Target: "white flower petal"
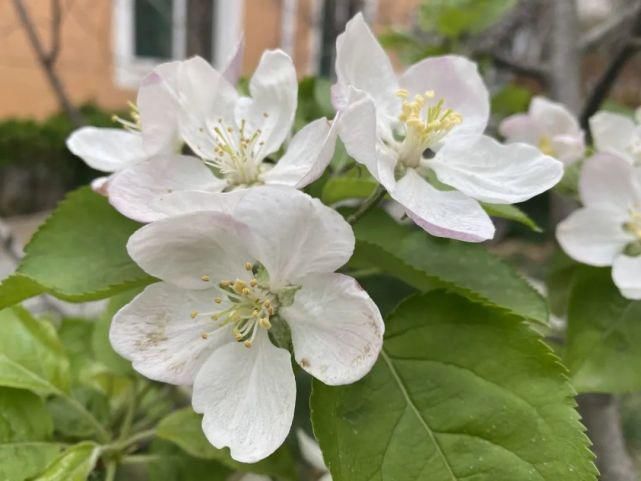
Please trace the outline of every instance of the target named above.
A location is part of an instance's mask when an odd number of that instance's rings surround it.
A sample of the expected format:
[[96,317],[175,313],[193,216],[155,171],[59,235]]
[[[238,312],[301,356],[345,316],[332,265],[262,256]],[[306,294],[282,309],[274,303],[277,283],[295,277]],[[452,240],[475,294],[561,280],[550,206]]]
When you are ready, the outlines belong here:
[[599,153],[586,160],[582,168],[579,184],[579,191],[582,202],[587,206],[608,206],[612,209],[627,212],[630,207],[641,202],[641,184],[637,184],[635,180],[635,169],[625,160],[611,154]]
[[530,115],[526,114],[514,114],[504,119],[500,124],[498,128],[500,135],[504,137],[507,142],[524,142],[537,147],[541,137],[541,133],[538,126],[534,122]]
[[398,88],[398,83],[389,58],[366,23],[362,14],[358,12],[346,25],[345,32],[338,36],[336,42],[336,69],[337,82],[332,91],[336,109],[341,110],[347,106],[350,87],[354,87],[367,93],[374,99],[379,109],[391,111],[394,105],[400,105],[395,97],[395,93]]
[[332,481],[332,477],[330,473],[326,473],[320,477],[318,481]]
[[632,257],[624,255],[619,255],[614,261],[612,271],[612,275],[614,282],[621,292],[624,297],[635,300],[641,300],[641,256]]
[[[184,290],[163,282],[151,285],[118,312],[113,319],[110,332],[110,341],[115,350],[122,356],[131,361],[135,370],[153,380],[181,385],[189,385],[193,382],[196,372],[214,350],[226,343],[235,341],[228,325],[212,331],[214,325],[209,316],[199,316],[192,319],[191,312],[210,312],[214,306],[213,298],[218,294],[218,289],[196,290]],[[205,340],[203,332],[208,333]]]
[[540,96],[535,96],[532,100],[529,107],[529,113],[533,121],[538,127],[542,133],[551,137],[561,134],[575,134],[581,131],[580,127],[576,118],[565,106],[561,104]]
[[480,242],[490,239],[494,236],[494,227],[490,218],[477,201],[457,191],[440,191],[432,186],[412,169],[409,169],[405,175],[390,193],[392,198],[403,205],[408,215],[419,226],[434,236],[445,237],[472,242]]
[[230,84],[235,85],[237,84],[242,72],[242,66],[246,45],[244,36],[241,36],[238,40],[234,49],[224,63],[223,76]]
[[326,118],[321,118],[310,123],[297,132],[289,144],[285,153],[273,168],[261,176],[266,184],[275,184],[286,185],[298,188],[304,187],[320,177],[331,160],[334,153],[336,140],[338,120],[335,119],[331,126]]
[[164,213],[156,209],[155,200],[161,195],[180,190],[222,191],[226,185],[225,181],[218,179],[197,157],[174,155],[161,155],[139,163],[114,175],[109,185],[109,199],[111,204],[124,215],[140,222],[150,222],[165,217]]
[[295,293],[293,305],[280,308],[279,313],[290,327],[295,357],[300,366],[316,378],[329,385],[337,385],[353,383],[367,374],[375,363],[382,347],[384,328],[383,320],[376,305],[354,278],[337,273],[311,275],[298,281],[303,287]]
[[634,161],[627,152],[627,148],[630,144],[635,134],[636,125],[632,120],[623,115],[603,111],[597,113],[589,119],[590,128],[593,138],[595,147],[598,152],[607,152],[619,155],[631,163]]
[[239,479],[238,477],[238,481],[271,481],[273,480],[269,476],[256,474],[254,473],[244,473]]
[[423,94],[427,91],[434,91],[435,95],[434,102],[440,99],[444,99],[444,108],[450,108],[462,115],[462,122],[448,133],[443,142],[449,143],[457,139],[480,136],[487,126],[490,108],[488,91],[478,71],[477,64],[463,57],[455,55],[444,56],[427,58],[411,66],[400,78],[400,86],[409,91],[410,97],[416,94]]
[[473,144],[463,148],[457,145],[447,144],[439,151],[434,159],[429,160],[427,164],[434,169],[440,181],[479,201],[494,203],[514,203],[524,201],[553,187],[563,177],[563,165],[554,158],[544,155],[535,147],[522,143],[504,145],[484,135]]
[[249,88],[251,98],[242,98],[236,108],[236,122],[240,125],[242,119],[246,120],[250,129],[261,129],[260,141],[265,143],[259,148],[258,158],[262,158],[278,150],[290,133],[292,126],[297,105],[298,86],[295,68],[291,59],[286,53],[280,50],[271,50],[264,53],[250,81]]
[[[207,289],[223,280],[232,280],[246,277],[247,273],[244,269],[245,262],[254,260],[251,255],[253,251],[251,233],[248,227],[229,215],[217,212],[196,212],[157,221],[142,227],[131,236],[127,244],[127,250],[134,261],[149,274],[172,284],[188,289]],[[205,282],[201,279],[203,275],[209,276],[211,282]]]
[[355,241],[353,231],[340,214],[304,193],[292,188],[277,186],[265,186],[261,188],[247,189],[230,213],[237,219],[250,227],[256,241],[255,256],[266,268],[270,276],[270,284],[274,289],[289,283],[295,283],[300,279],[311,273],[332,272],[347,262],[352,255]]
[[292,424],[295,404],[296,386],[289,352],[272,345],[265,331],[261,329],[252,347],[247,349],[242,343],[226,344],[213,353],[197,374],[194,385],[192,402],[195,411],[204,414],[203,431],[210,442],[217,448],[229,447],[232,458],[240,462],[249,463],[260,461],[275,451],[285,440]]
[[321,450],[317,442],[303,430],[299,428],[296,432],[302,456],[311,466],[320,471],[327,471],[327,468],[325,464]]
[[108,197],[108,187],[109,183],[113,176],[104,176],[102,177],[98,177],[92,180],[90,184],[93,191],[103,196]]
[[[151,207],[158,215],[158,219],[191,213],[199,211],[212,211],[226,213],[231,213],[247,189],[240,189],[229,192],[219,193],[199,191],[178,191],[161,195],[151,201]],[[253,189],[263,187],[253,187]]]
[[582,158],[585,152],[585,141],[583,131],[576,134],[558,135],[551,138],[551,145],[555,157],[566,165],[569,165]]
[[606,266],[611,265],[615,257],[622,251],[624,247],[632,238],[631,234],[624,232],[623,225],[627,220],[627,216],[624,212],[606,207],[593,206],[580,209],[574,212],[557,226],[556,237],[564,251],[572,258],[583,263],[596,266]]
[[238,99],[238,95],[234,87],[222,75],[203,59],[198,56],[182,62],[178,75],[177,85],[180,104],[179,125],[181,134],[184,140],[197,155],[204,158],[213,158],[217,141],[213,132],[211,123],[222,119],[226,125],[234,125],[234,110]]
[[180,62],[175,61],[158,65],[154,70],[144,78],[139,89],[136,102],[140,118],[141,130],[145,152],[150,156],[162,153],[175,153],[181,144],[178,125],[179,113],[178,97],[176,92],[178,72],[180,68]]
[[74,131],[65,143],[71,152],[81,158],[92,168],[106,172],[115,172],[131,165],[148,157],[143,148],[142,137],[137,133],[130,132],[122,129],[108,128],[83,127]]

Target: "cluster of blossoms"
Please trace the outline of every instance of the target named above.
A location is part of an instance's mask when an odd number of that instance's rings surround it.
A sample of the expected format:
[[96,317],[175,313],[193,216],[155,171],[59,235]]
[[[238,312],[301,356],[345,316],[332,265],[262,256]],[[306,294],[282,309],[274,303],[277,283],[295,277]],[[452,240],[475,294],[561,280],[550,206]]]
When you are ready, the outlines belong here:
[[338,135],[355,161],[363,164],[417,225],[434,235],[475,242],[493,238],[494,226],[481,203],[506,204],[523,201],[554,186],[563,175],[563,164],[551,156],[579,140],[551,137],[547,144],[517,142],[504,145],[483,134],[489,118],[489,95],[475,64],[459,56],[434,57],[417,63],[397,78],[389,60],[360,14],[354,17],[337,41],[336,82],[332,92],[337,114],[332,121],[322,118],[309,123],[289,139],[297,106],[297,78],[291,58],[281,51],[266,51],[250,80],[248,97],[238,93],[233,75],[219,72],[199,57],[158,66],[141,84],[131,121],[121,121],[125,129],[82,128],[70,137],[68,147],[94,168],[112,173],[94,184],[123,215],[147,224],[132,235],[127,246],[131,259],[160,281],[149,286],[114,317],[110,334],[111,343],[141,374],[158,381],[193,386],[193,408],[203,415],[203,431],[216,448],[229,447],[234,460],[254,463],[278,449],[290,431],[294,410],[296,386],[289,350],[301,368],[328,385],[354,383],[370,371],[382,347],[384,324],[377,306],[353,278],[337,272],[351,257],[355,242],[352,229],[340,214],[300,190],[321,176],[331,160]]
[[[592,266],[612,266],[613,281],[623,296],[632,299],[641,299],[641,124],[641,108],[635,114],[635,121],[624,115],[604,111],[596,113],[589,121],[595,152],[582,163],[578,189],[579,197],[583,206],[559,224],[556,234],[561,247],[573,259]],[[569,165],[585,157],[586,151],[583,132],[574,116],[562,105],[537,96],[532,101],[528,113],[515,115],[504,120],[498,129],[509,142],[517,141],[529,143]]]

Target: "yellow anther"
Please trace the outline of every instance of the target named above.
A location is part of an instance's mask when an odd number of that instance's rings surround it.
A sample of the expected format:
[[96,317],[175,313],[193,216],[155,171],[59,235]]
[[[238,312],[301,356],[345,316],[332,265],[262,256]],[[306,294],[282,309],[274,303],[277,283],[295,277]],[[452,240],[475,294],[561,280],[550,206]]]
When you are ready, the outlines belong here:
[[396,92],[396,96],[397,96],[403,99],[407,98],[409,95],[409,94],[408,90],[404,89],[398,89]]
[[259,322],[260,327],[264,328],[265,329],[270,329],[272,325],[271,324],[268,318],[264,317],[260,319]]
[[248,288],[246,287],[242,289],[241,293],[246,296],[248,296],[251,292],[252,291]]
[[190,317],[193,319],[194,319],[198,316],[198,312],[197,311],[193,311],[190,313]]
[[245,340],[244,343],[243,343],[246,348],[251,348],[252,346],[252,341],[250,340]]
[[232,281],[224,280],[219,283],[219,287],[224,288],[226,288],[230,286],[231,282]]
[[215,314],[211,316],[211,319],[215,321],[217,321],[219,319],[219,315]]
[[238,279],[234,282],[233,286],[233,290],[237,292],[239,294],[241,294],[246,287],[246,283],[243,281],[239,279]]
[[250,271],[252,270],[253,266],[253,264],[251,262],[247,261],[244,265],[245,270]]
[[201,278],[202,281],[208,282],[210,279],[211,278],[207,275],[202,275]]
[[272,307],[270,306],[272,305],[270,300],[268,299],[267,299],[263,302],[263,306],[266,308]]
[[222,303],[222,298],[220,297],[216,297],[214,300],[215,303],[218,304]]
[[207,332],[203,332],[202,334],[201,332],[201,338],[206,340],[207,338],[208,340],[208,334]]
[[260,312],[256,309],[255,308],[252,312],[252,317],[258,317],[259,313]]
[[252,287],[256,287],[257,285],[257,280],[254,278],[253,277],[250,281],[250,286]]

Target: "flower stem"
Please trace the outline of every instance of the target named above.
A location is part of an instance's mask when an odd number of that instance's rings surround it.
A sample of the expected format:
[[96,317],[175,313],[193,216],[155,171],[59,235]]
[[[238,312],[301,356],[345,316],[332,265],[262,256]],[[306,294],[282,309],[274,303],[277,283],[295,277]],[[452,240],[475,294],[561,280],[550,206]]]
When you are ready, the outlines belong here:
[[386,191],[383,186],[379,184],[369,197],[364,200],[357,209],[354,213],[347,218],[347,222],[352,225],[353,225],[362,217],[373,208],[382,200],[386,193]]
[[120,440],[110,444],[104,446],[103,451],[108,452],[120,452],[125,450],[134,444],[147,439],[153,437],[155,433],[154,428],[149,430],[141,431],[131,436],[126,439]]
[[117,464],[115,461],[111,461],[106,464],[106,471],[104,481],[114,481],[115,479],[116,472],[117,468]]

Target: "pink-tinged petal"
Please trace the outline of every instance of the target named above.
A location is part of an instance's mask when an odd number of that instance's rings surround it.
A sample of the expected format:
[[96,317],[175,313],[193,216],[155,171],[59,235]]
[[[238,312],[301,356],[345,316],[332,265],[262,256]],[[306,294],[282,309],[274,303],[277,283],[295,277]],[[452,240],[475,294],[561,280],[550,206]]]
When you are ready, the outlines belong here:
[[[233,280],[237,278],[246,278],[245,262],[254,262],[251,232],[247,226],[229,215],[217,212],[196,212],[157,221],[142,227],[130,237],[127,247],[130,256],[142,269],[153,276],[185,289],[207,289],[223,280]],[[201,276],[208,276],[211,281],[204,282]]]
[[557,226],[556,237],[563,250],[572,258],[583,263],[596,266],[609,266],[629,241],[634,238],[622,228],[627,219],[626,213],[603,206],[594,206],[580,209],[574,212]]
[[289,144],[285,153],[273,168],[263,174],[262,178],[266,184],[288,185],[297,188],[304,187],[320,177],[331,160],[334,153],[336,140],[338,119],[336,119],[330,124],[326,118],[321,118],[310,123],[297,132]]
[[569,165],[581,159],[585,152],[585,141],[583,131],[576,134],[557,135],[551,138],[551,146],[554,153],[553,156],[562,162],[566,165]]
[[341,110],[346,107],[346,101],[349,96],[348,90],[352,87],[364,91],[373,98],[378,109],[391,112],[398,104],[395,93],[398,88],[398,82],[390,61],[383,49],[366,23],[362,14],[358,13],[347,23],[345,31],[336,38],[336,61],[335,66],[337,82],[332,91],[336,109]]
[[635,300],[641,300],[641,256],[632,257],[625,255],[619,255],[614,261],[612,271],[612,275],[614,283],[619,289],[624,297]]
[[152,72],[145,77],[141,83],[136,102],[140,118],[141,130],[145,152],[150,156],[162,153],[176,153],[181,143],[178,124],[179,114],[179,104],[177,94],[177,80],[181,62],[176,61],[158,65]]
[[390,193],[393,199],[402,204],[410,218],[423,229],[434,236],[451,238],[471,242],[480,242],[490,239],[494,236],[494,227],[490,218],[477,201],[457,191],[442,191],[435,188],[410,168],[405,175]]
[[353,278],[337,273],[311,275],[299,281],[302,286],[296,293],[292,305],[280,308],[279,313],[290,327],[295,357],[300,366],[314,377],[329,385],[339,385],[352,383],[360,379],[368,373],[376,361],[382,347],[384,328],[383,320],[375,303]]
[[633,120],[623,115],[603,111],[597,113],[589,119],[590,128],[595,146],[597,152],[608,152],[620,156],[632,164],[634,161],[627,151],[635,135],[636,126]]
[[299,428],[296,432],[301,453],[303,457],[311,466],[320,471],[328,471],[324,461],[322,453],[317,442],[303,430]]
[[81,158],[92,168],[105,172],[114,172],[127,167],[148,157],[143,148],[142,137],[137,133],[127,131],[122,129],[109,128],[83,127],[73,132],[67,140],[66,145],[71,152]]
[[132,362],[134,369],[146,377],[158,381],[181,385],[191,385],[198,370],[214,350],[226,343],[235,342],[229,326],[220,327],[207,315],[198,315],[192,318],[192,312],[205,313],[226,307],[224,304],[216,305],[213,300],[219,293],[218,289],[196,290],[184,290],[163,282],[151,285],[118,312],[113,319],[110,331],[110,341],[115,350],[122,356]]
[[426,162],[436,173],[440,181],[455,188],[464,194],[480,201],[504,204],[522,202],[553,187],[563,177],[563,165],[555,159],[541,153],[536,147],[523,143],[516,143],[504,145],[489,137],[483,136],[474,143],[463,148],[448,143],[437,153],[436,157]]
[[194,57],[181,63],[178,74],[177,85],[180,104],[179,125],[181,136],[194,152],[202,158],[213,158],[217,142],[213,129],[220,119],[228,126],[234,126],[234,111],[238,98],[238,94],[233,86],[222,75],[203,59],[199,57]]
[[355,242],[353,231],[340,214],[304,193],[288,187],[274,186],[265,186],[261,188],[251,188],[238,195],[241,197],[236,206],[230,213],[236,219],[250,227],[256,241],[255,258],[265,266],[269,274],[271,287],[277,289],[313,273],[332,272],[346,263],[352,255]]
[[451,109],[459,113],[462,117],[462,122],[457,126],[445,137],[444,142],[453,142],[457,139],[463,139],[480,136],[485,130],[489,117],[490,108],[488,91],[475,63],[461,56],[451,55],[427,58],[411,66],[400,78],[400,86],[408,91],[411,97],[416,94],[423,94],[427,91],[433,91],[435,95],[432,104],[443,98],[445,109]]
[[297,103],[298,86],[295,67],[290,57],[284,52],[280,50],[271,50],[264,53],[250,81],[249,88],[251,97],[242,98],[236,109],[236,121],[239,126],[244,119],[250,131],[261,129],[260,140],[263,144],[259,148],[257,156],[262,158],[278,150],[289,135],[293,124]]
[[550,137],[560,134],[578,134],[581,130],[576,118],[565,106],[559,103],[551,101],[545,97],[537,96],[532,99],[529,109],[529,113],[535,125],[537,125],[541,133]]
[[641,186],[635,182],[635,170],[628,162],[621,158],[610,154],[599,153],[586,160],[582,168],[579,184],[579,194],[584,205],[609,207],[611,209],[626,212],[634,205],[641,203]]
[[104,176],[102,177],[98,177],[92,180],[90,185],[93,191],[105,197],[108,197],[108,186],[112,176]]
[[124,215],[140,222],[150,222],[165,217],[163,211],[156,208],[156,199],[165,194],[176,191],[187,190],[196,190],[216,192],[224,190],[226,184],[224,180],[219,179],[196,157],[176,155],[161,155],[139,163],[116,174],[109,184],[109,199],[111,204]]
[[515,114],[504,119],[499,125],[498,130],[501,136],[505,138],[506,142],[522,142],[537,146],[541,138],[541,134],[538,128],[534,123],[531,117],[527,114]]
[[271,344],[266,332],[261,329],[251,348],[247,348],[241,343],[226,344],[213,353],[197,374],[194,385],[192,401],[195,411],[204,414],[202,428],[211,444],[220,449],[229,447],[232,458],[239,462],[250,463],[260,461],[274,452],[286,439],[292,423],[295,405],[296,385],[289,352]]

